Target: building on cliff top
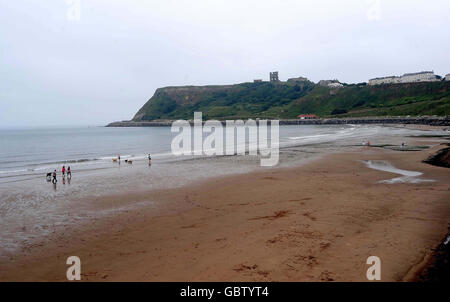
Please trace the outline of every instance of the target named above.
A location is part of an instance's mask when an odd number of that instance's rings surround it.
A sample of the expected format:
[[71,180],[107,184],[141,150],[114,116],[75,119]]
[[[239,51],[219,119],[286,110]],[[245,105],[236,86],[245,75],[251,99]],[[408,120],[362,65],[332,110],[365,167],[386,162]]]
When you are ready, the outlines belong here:
[[279,71],[273,71],[275,72],[270,72],[270,82],[277,82],[279,81],[278,72]]
[[333,79],[335,80],[320,80],[318,83],[319,86],[334,88],[344,87],[343,86],[337,79]]
[[295,78],[290,78],[286,81],[291,83],[300,82],[307,82],[308,80],[307,78],[303,77],[299,77]]
[[406,73],[402,76],[398,77],[399,76],[393,76],[383,77],[371,79],[369,81],[369,85],[392,84],[402,83],[425,82],[430,82],[439,81],[439,78],[435,75],[433,71],[421,71],[423,72],[410,73]]

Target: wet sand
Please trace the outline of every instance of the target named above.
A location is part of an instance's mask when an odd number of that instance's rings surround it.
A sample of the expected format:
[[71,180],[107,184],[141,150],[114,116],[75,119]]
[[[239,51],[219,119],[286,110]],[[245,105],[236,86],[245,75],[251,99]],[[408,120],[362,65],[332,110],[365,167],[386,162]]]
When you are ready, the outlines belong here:
[[[446,233],[450,215],[449,192],[450,176],[446,168],[433,166],[420,162],[441,147],[436,147],[430,150],[415,152],[395,152],[378,148],[362,148],[357,152],[330,155],[300,167],[287,168],[212,179],[182,188],[97,197],[96,204],[103,204],[157,200],[166,206],[155,209],[151,206],[119,213],[110,217],[99,219],[69,232],[52,234],[50,242],[29,246],[1,263],[0,281],[66,281],[67,257],[75,255],[81,258],[82,280],[89,281],[366,281],[366,257],[376,255],[382,260],[382,281],[413,280],[415,275],[427,262],[432,252]],[[384,160],[401,169],[422,172],[424,177],[436,180],[428,183],[381,184],[377,182],[397,176],[391,173],[369,169],[361,160],[380,160]]]

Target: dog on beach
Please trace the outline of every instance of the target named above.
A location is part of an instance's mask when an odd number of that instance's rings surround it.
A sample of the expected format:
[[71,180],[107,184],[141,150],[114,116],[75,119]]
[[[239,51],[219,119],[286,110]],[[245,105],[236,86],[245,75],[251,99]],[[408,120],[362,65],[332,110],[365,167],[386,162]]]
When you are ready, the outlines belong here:
[[113,158],[112,160],[113,162],[117,162],[119,160],[117,158]]
[[52,174],[51,172],[46,174],[46,178],[49,182],[51,180]]
[[127,160],[126,158],[125,162],[129,164],[132,164],[133,161],[131,160]]

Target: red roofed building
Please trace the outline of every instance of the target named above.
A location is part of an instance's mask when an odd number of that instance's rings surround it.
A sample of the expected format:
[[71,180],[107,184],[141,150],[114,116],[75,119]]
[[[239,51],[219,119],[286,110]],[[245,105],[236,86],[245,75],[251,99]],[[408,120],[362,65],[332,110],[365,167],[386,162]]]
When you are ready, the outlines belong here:
[[301,119],[317,119],[318,117],[314,114],[306,114],[304,115],[298,115],[298,118]]

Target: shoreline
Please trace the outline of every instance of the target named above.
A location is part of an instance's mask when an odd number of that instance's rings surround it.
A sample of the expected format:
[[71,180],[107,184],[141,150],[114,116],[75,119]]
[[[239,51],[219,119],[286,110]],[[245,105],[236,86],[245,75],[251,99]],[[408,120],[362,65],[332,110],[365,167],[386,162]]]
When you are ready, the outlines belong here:
[[[450,118],[444,117],[366,117],[364,118],[328,118],[306,119],[279,119],[279,125],[329,125],[352,124],[376,124],[396,125],[408,127],[408,125],[420,125],[436,127],[446,127],[450,126]],[[153,121],[128,121],[112,122],[104,127],[164,127],[171,126],[175,120],[157,120]],[[226,121],[220,119],[221,124],[225,126]],[[258,124],[261,119],[256,119],[256,123]],[[189,121],[192,125],[194,121],[190,120]]]
[[[70,255],[79,255],[82,261],[82,280],[90,281],[302,281],[364,281],[367,255],[374,253],[379,255],[383,264],[382,281],[413,280],[409,276],[431,252],[447,230],[449,207],[445,201],[447,196],[449,177],[446,169],[422,163],[423,158],[442,147],[435,147],[430,150],[398,153],[373,148],[366,151],[332,154],[299,167],[285,168],[215,178],[173,190],[159,190],[133,194],[104,196],[103,202],[112,203],[125,198],[135,201],[158,200],[166,206],[157,212],[150,207],[134,211],[129,211],[100,220],[76,230],[71,234],[55,234],[52,241],[43,245],[26,249],[24,253],[0,264],[4,267],[0,272],[0,281],[65,281],[65,259]],[[392,178],[393,174],[366,168],[360,159],[384,159],[403,169],[423,172],[425,176],[437,180],[432,184],[377,184],[380,180]]]

